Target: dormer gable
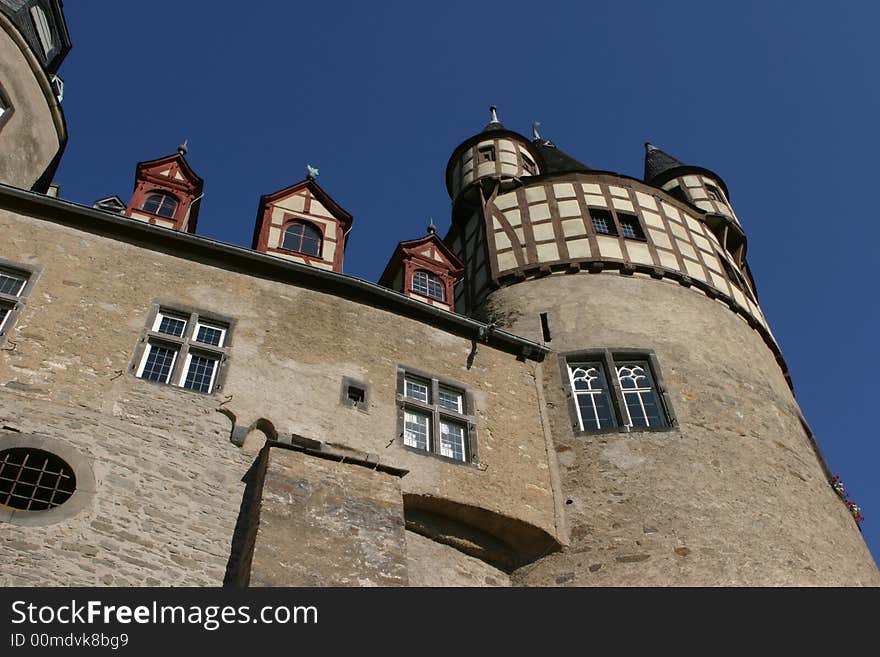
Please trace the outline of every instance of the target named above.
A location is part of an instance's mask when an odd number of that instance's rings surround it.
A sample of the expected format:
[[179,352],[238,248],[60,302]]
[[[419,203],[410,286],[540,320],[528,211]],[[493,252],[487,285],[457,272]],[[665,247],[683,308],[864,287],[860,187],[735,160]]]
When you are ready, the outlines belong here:
[[464,269],[460,261],[437,235],[431,225],[427,236],[399,243],[379,280],[379,284],[426,303],[454,312],[454,286],[462,278]]
[[155,160],[142,162],[137,165],[135,179],[134,191],[125,212],[126,216],[153,224],[184,232],[195,233],[204,182],[192,169],[184,157],[185,148],[181,147],[177,153]]
[[342,272],[344,252],[353,218],[324,191],[313,178],[309,178],[279,191],[261,197],[254,229],[252,248],[258,251],[322,269]]
[[127,208],[126,204],[117,196],[112,196],[100,199],[95,202],[92,207],[117,214],[124,214]]

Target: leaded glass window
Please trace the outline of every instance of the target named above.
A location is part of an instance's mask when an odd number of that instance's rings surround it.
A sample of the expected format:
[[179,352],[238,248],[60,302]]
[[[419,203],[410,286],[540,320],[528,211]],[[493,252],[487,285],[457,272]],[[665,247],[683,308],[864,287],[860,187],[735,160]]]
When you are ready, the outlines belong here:
[[319,256],[322,237],[320,230],[311,224],[304,222],[297,221],[288,225],[285,230],[282,245],[284,249],[314,256]]
[[592,224],[594,229],[597,234],[617,235],[617,232],[613,217],[610,212],[607,211],[590,208],[589,212],[591,217]]
[[620,224],[621,234],[624,238],[637,239],[641,240],[645,239],[645,235],[637,217],[633,215],[618,213],[618,219]]
[[178,203],[176,199],[167,194],[161,193],[153,193],[148,196],[143,204],[142,209],[148,212],[162,216],[172,218],[177,208]]
[[412,285],[413,291],[428,297],[436,299],[443,302],[445,298],[445,286],[442,278],[434,274],[424,271],[418,271],[413,274]]
[[647,361],[633,361],[617,365],[616,369],[625,404],[624,408],[628,427],[652,427],[665,426],[659,407],[656,391]]
[[431,419],[429,415],[407,410],[405,413],[405,420],[404,443],[409,446],[425,450],[430,450],[430,431]]

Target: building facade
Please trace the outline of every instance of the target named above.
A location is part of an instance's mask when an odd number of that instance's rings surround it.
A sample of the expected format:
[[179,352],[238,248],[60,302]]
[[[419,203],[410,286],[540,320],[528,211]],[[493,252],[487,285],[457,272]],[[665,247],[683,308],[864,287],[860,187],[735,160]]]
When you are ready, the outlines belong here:
[[536,134],[530,139],[505,128],[497,118],[452,151],[445,181],[453,202],[451,230],[442,240],[435,231],[400,242],[378,285],[343,273],[352,217],[312,176],[259,199],[251,249],[199,237],[196,229],[203,182],[186,159],[186,149],[138,164],[130,201],[111,196],[88,208],[47,194],[66,137],[56,71],[70,44],[57,0],[0,1],[0,86],[4,110],[0,122],[0,310],[0,553],[9,565],[0,579],[2,585],[308,586],[879,585],[880,576],[850,512],[833,490],[822,456],[793,395],[784,360],[760,308],[746,257],[747,241],[721,177],[647,145],[644,180],[590,168]]

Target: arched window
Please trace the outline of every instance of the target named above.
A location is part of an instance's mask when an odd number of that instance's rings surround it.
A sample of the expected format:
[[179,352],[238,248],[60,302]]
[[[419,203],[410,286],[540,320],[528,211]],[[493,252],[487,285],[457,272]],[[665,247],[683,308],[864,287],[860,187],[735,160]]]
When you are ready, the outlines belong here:
[[173,217],[177,207],[177,200],[171,196],[163,193],[153,193],[148,196],[143,204],[142,209],[148,212],[166,217]]
[[304,222],[296,221],[289,224],[285,230],[282,246],[282,248],[308,255],[319,256],[322,237],[321,231],[311,224]]
[[418,271],[413,274],[412,287],[413,291],[428,297],[441,301],[445,301],[445,286],[443,280],[438,276],[425,271]]

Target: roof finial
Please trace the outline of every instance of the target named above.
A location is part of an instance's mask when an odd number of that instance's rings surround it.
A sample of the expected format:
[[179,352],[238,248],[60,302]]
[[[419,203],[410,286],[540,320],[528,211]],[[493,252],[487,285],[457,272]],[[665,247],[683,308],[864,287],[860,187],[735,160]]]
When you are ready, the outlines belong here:
[[307,172],[308,170],[307,178],[311,180],[315,180],[319,174],[319,170],[317,168],[313,167],[309,164],[307,164]]
[[436,234],[436,227],[433,222],[432,218],[430,219],[429,220],[429,224],[427,228],[428,234],[432,235]]
[[493,123],[500,123],[500,122],[497,115],[497,107],[493,105],[490,107],[491,119],[490,124]]
[[537,121],[533,121],[532,125],[533,139],[534,140],[539,140],[541,139],[540,135],[538,131],[538,126],[542,124],[541,123]]
[[177,150],[180,155],[185,155],[188,153],[188,149],[187,145],[188,143],[188,139],[185,139],[183,143],[178,146]]

